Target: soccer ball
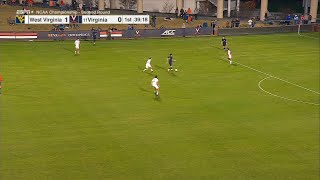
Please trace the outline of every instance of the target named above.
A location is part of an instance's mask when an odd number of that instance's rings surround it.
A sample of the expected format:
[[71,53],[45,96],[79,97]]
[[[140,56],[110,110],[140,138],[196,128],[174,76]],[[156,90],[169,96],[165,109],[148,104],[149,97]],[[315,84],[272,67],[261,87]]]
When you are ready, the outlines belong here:
[[179,69],[175,69],[176,73],[178,70]]

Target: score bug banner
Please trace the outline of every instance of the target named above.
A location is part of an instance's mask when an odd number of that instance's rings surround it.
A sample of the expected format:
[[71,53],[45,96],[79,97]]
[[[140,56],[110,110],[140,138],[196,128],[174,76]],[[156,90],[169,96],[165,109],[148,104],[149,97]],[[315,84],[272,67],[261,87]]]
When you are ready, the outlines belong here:
[[16,24],[149,24],[149,15],[17,15],[15,20]]

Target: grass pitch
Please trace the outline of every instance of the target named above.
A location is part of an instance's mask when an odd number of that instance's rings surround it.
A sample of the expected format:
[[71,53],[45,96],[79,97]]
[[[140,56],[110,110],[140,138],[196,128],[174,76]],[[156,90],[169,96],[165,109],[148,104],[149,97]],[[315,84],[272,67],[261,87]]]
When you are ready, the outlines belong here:
[[[99,41],[95,47],[89,42],[82,41],[80,56],[74,56],[73,42],[0,42],[1,72],[4,78],[3,93],[0,97],[1,108],[0,135],[0,179],[151,179],[318,179],[319,171],[319,105],[305,104],[303,102],[319,104],[319,40],[290,34],[227,37],[235,61],[251,68],[245,67],[239,64],[229,65],[226,59],[227,55],[221,48],[221,38],[150,39],[140,40]],[[155,98],[150,83],[155,74],[159,77],[161,98]],[[169,53],[173,53],[178,72],[168,73],[166,59]],[[142,73],[146,61],[149,56],[153,58],[152,64],[155,71],[151,73]],[[260,81],[268,76],[263,73],[288,81],[289,83],[272,78]],[[320,34],[306,34],[318,38]],[[273,96],[259,89],[261,88],[277,97]]]

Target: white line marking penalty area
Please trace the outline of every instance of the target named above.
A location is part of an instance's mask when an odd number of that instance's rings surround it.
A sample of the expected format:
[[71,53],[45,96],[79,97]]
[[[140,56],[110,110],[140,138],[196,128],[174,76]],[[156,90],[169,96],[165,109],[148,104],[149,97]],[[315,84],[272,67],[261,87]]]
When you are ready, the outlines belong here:
[[261,80],[258,84],[259,89],[266,93],[270,95],[284,100],[296,102],[306,104],[312,105],[319,106],[320,104],[308,102],[294,99],[288,98],[274,94],[266,90],[261,87],[261,83],[266,80],[271,78],[273,77],[268,76],[270,77],[267,77]]
[[318,92],[307,88],[294,83],[288,81],[275,76],[269,74],[256,69],[246,65],[242,64],[238,62],[234,62],[237,64],[239,64],[239,65],[247,68],[260,73],[273,78],[281,81],[292,85],[300,88],[311,92],[317,94],[319,94],[320,96],[320,93]]

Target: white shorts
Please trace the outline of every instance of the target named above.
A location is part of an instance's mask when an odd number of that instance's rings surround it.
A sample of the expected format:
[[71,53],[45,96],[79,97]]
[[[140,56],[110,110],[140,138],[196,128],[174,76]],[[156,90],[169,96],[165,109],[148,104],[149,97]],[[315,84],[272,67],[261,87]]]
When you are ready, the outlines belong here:
[[75,46],[75,49],[79,49],[79,46]]
[[231,57],[233,56],[228,56],[229,59],[233,58]]
[[146,69],[151,68],[151,64],[146,64]]
[[158,90],[159,88],[159,86],[157,85],[152,85],[154,88]]

